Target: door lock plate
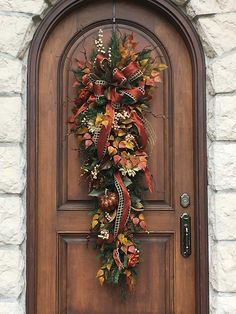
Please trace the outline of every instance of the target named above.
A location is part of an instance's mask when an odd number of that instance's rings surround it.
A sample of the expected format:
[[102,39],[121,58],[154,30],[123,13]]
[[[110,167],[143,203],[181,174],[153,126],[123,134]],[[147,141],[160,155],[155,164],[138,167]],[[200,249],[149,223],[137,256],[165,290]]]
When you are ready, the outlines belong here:
[[189,257],[191,254],[191,218],[188,213],[183,213],[180,218],[180,228],[181,246],[181,253],[183,257]]
[[187,208],[190,204],[190,197],[187,193],[183,193],[180,197],[180,203],[183,208]]

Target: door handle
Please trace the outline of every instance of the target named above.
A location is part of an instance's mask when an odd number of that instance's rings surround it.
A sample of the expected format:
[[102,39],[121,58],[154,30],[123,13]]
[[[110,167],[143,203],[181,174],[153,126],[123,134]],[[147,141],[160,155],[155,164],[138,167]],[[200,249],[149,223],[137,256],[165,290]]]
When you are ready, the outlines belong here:
[[183,213],[180,218],[180,227],[181,249],[181,253],[183,257],[189,257],[191,254],[191,218],[188,213]]

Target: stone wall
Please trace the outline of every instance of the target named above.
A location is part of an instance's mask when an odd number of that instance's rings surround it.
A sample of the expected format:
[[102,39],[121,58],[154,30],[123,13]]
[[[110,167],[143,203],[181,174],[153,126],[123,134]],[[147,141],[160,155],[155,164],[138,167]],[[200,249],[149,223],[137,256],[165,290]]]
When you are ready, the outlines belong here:
[[[236,78],[236,0],[173,0],[191,19],[201,37],[205,49],[207,69],[207,100],[208,122],[208,158],[209,180],[209,214],[210,272],[211,314],[236,314]],[[26,124],[26,70],[28,48],[34,32],[38,24],[55,0],[0,0],[0,174],[0,314],[25,314],[25,222],[26,218],[25,195],[25,175],[26,159],[25,146]]]

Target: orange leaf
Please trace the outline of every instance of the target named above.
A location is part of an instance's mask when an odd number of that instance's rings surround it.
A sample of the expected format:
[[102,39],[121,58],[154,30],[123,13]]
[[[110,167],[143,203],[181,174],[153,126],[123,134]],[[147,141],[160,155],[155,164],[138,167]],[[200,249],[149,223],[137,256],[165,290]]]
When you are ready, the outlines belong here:
[[108,148],[108,152],[110,156],[113,156],[117,154],[117,149],[112,146],[109,146]]
[[143,214],[140,214],[139,217],[140,220],[143,221],[145,219]]

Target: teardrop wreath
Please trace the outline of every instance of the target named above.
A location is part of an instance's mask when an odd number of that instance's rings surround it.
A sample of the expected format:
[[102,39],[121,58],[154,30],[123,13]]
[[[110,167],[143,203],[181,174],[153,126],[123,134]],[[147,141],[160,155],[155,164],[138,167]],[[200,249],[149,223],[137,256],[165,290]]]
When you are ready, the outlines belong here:
[[77,137],[79,154],[82,164],[81,168],[82,174],[89,179],[89,195],[95,197],[96,205],[92,215],[91,232],[97,235],[96,247],[100,250],[101,266],[96,275],[101,285],[105,282],[122,287],[126,286],[129,291],[133,291],[137,276],[137,267],[140,261],[140,250],[139,243],[135,235],[139,231],[148,231],[143,213],[143,194],[145,190],[153,191],[152,177],[148,167],[148,158],[147,147],[153,144],[155,135],[145,116],[151,112],[150,103],[152,90],[161,82],[160,73],[168,66],[158,63],[157,59],[152,57],[151,49],[145,48],[140,51],[137,50],[138,43],[134,39],[133,33],[123,35],[113,32],[106,51],[103,41],[103,31],[100,28],[90,60],[85,53],[85,61],[76,60],[78,68],[74,69],[76,96],[74,100],[73,113],[69,118],[70,130]]

